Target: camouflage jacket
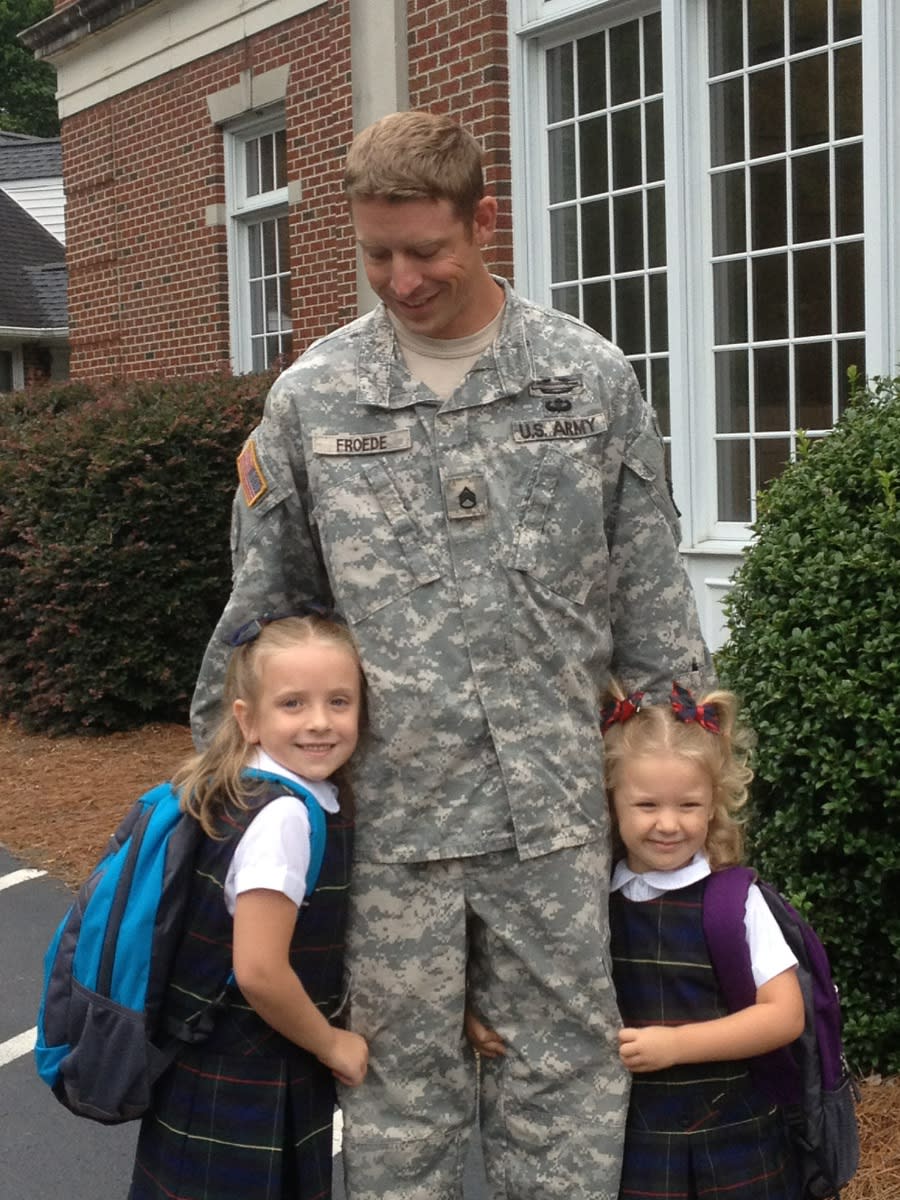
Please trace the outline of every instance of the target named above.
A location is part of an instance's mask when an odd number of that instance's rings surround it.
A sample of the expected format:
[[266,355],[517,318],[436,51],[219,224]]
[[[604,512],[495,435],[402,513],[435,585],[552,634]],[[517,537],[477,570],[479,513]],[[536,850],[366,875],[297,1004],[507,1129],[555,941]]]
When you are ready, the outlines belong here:
[[285,610],[312,598],[332,598],[356,635],[369,683],[371,731],[356,759],[357,856],[371,861],[414,861],[463,856],[514,845],[524,858],[594,839],[608,830],[597,703],[610,675],[667,701],[673,677],[694,688],[709,680],[709,659],[678,548],[678,519],[666,484],[662,444],[630,366],[616,347],[579,322],[521,299],[509,287],[500,335],[445,403],[408,375],[383,306],[316,343],[275,381],[262,420],[244,447],[233,517],[234,590],[204,660],[191,714],[198,741],[209,736],[229,650],[222,635],[261,612]]

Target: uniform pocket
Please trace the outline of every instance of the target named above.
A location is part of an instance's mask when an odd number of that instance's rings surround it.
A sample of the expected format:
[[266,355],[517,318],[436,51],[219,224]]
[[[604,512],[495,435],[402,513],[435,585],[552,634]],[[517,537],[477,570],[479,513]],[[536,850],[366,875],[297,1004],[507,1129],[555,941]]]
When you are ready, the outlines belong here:
[[420,531],[386,469],[381,464],[369,462],[323,494],[312,515],[320,530],[321,543],[338,604],[350,621],[359,621],[419,587],[439,579],[440,573],[426,549]]
[[626,448],[624,456],[625,466],[641,479],[650,490],[657,508],[663,513],[676,539],[680,540],[680,517],[672,496],[666,472],[663,444],[658,436],[649,430],[645,430]]
[[580,605],[584,604],[592,587],[608,575],[608,553],[604,524],[604,507],[600,474],[553,447],[548,447],[535,464],[514,541],[511,568],[526,574],[565,599]]

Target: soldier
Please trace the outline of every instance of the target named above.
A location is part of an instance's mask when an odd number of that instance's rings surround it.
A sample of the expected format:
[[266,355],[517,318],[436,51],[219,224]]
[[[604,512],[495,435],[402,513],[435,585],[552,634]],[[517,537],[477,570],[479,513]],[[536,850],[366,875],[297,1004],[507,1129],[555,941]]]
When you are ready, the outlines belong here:
[[450,119],[423,111],[389,115],[358,135],[348,151],[344,183],[367,275],[381,302],[374,311],[317,342],[274,383],[262,419],[241,452],[234,515],[234,586],[201,671],[191,716],[202,741],[216,707],[227,648],[220,635],[265,610],[288,610],[318,597],[333,603],[353,629],[369,681],[371,734],[357,761],[358,824],[348,952],[352,975],[350,1023],[371,1045],[366,1084],[344,1097],[344,1171],[350,1200],[436,1200],[457,1195],[476,1100],[476,1072],[462,1029],[467,981],[475,1008],[501,1014],[506,1057],[487,1065],[481,1096],[484,1152],[493,1195],[536,1199],[613,1200],[617,1193],[628,1081],[617,1055],[618,1020],[609,970],[607,903],[610,853],[598,705],[611,674],[650,699],[668,697],[673,677],[701,690],[709,681],[709,658],[678,549],[678,520],[667,489],[661,441],[631,368],[618,349],[576,320],[526,301],[488,271],[481,255],[496,229],[497,201],[484,191],[479,143]]

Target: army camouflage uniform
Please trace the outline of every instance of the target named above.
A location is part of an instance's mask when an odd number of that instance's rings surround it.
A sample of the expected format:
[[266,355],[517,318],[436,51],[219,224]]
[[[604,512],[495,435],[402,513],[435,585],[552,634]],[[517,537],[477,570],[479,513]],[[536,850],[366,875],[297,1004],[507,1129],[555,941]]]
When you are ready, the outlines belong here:
[[352,1026],[370,1041],[370,1072],[363,1087],[345,1093],[345,1171],[351,1200],[431,1200],[456,1196],[474,1102],[474,1070],[461,1031],[467,972],[472,1004],[507,1040],[506,1058],[488,1065],[482,1093],[485,1153],[493,1196],[615,1198],[628,1083],[618,1059],[606,913],[609,848],[597,702],[612,672],[625,686],[667,700],[673,678],[697,689],[709,680],[709,660],[678,548],[678,520],[666,486],[661,442],[630,367],[617,348],[579,322],[521,299],[508,287],[499,336],[444,403],[408,373],[383,306],[315,344],[273,385],[261,423],[243,448],[233,524],[233,592],[203,662],[192,714],[197,738],[209,736],[229,648],[219,636],[261,612],[287,610],[313,598],[332,598],[357,638],[370,689],[371,734],[355,759],[358,818],[349,954],[353,977]]

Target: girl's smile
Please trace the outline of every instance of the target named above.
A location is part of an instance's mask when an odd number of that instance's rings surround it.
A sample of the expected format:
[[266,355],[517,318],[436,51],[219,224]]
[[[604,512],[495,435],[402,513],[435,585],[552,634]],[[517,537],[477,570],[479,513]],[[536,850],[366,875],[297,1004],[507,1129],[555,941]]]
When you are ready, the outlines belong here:
[[326,641],[311,641],[260,656],[259,665],[259,691],[254,705],[242,700],[235,701],[235,714],[247,742],[258,745],[283,767],[310,780],[325,780],[350,758],[357,744],[361,702],[361,686],[357,661],[346,646]]

